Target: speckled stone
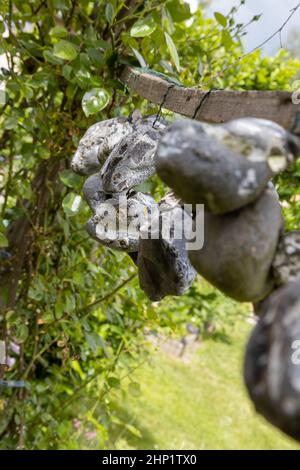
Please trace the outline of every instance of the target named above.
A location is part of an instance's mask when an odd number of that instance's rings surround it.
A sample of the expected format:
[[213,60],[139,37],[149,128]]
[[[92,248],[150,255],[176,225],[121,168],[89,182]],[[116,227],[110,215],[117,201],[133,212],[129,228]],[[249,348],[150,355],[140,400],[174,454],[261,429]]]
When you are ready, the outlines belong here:
[[112,196],[105,193],[104,194],[102,180],[100,173],[97,173],[89,177],[88,177],[84,184],[82,189],[84,197],[91,209],[95,212],[98,205],[104,202]]
[[276,285],[280,286],[289,282],[296,280],[300,275],[300,231],[294,231],[292,232],[286,233],[281,237],[280,241],[273,264],[273,272],[276,284]]
[[276,194],[273,189],[268,188],[258,200],[244,208],[228,214],[218,215],[206,212],[204,219],[204,246],[201,250],[188,252],[192,264],[199,274],[227,295],[241,302],[257,302],[267,296],[274,287],[274,281],[271,270],[272,264],[283,227],[282,211]]
[[139,240],[140,236],[139,231],[140,226],[146,223],[152,207],[156,205],[152,197],[139,192],[132,192],[128,194],[124,193],[115,194],[102,203],[100,203],[94,208],[95,214],[87,223],[86,227],[89,234],[100,243],[110,248],[125,251],[130,253],[137,252],[139,248]]
[[156,153],[155,160],[156,168],[158,173],[165,183],[173,189],[177,195],[187,203],[200,204],[205,204],[207,210],[217,214],[227,213],[243,207],[254,201],[260,196],[275,173],[285,168],[300,151],[300,140],[288,133],[278,125],[268,121],[248,118],[233,121],[223,125],[211,125],[194,121],[187,119],[178,121],[171,125],[161,140]]
[[128,118],[121,117],[103,121],[102,121],[91,126],[84,135],[80,141],[76,152],[72,161],[72,167],[73,171],[82,175],[89,175],[99,171],[108,156],[115,146],[127,135],[132,132],[133,129],[132,124]]
[[[179,238],[174,231],[174,227],[179,225],[183,221],[182,226],[189,216],[183,210],[172,196],[168,196],[161,201],[152,230],[151,238],[143,238],[143,233],[141,236],[138,259],[139,277],[140,286],[151,300],[158,301],[166,296],[171,295],[175,296],[182,295],[191,285],[196,276],[196,272],[191,265],[186,252],[186,242],[185,233],[181,232]],[[162,219],[167,213],[170,221],[171,230],[169,238],[162,234]],[[143,228],[142,232],[147,233],[147,229]]]
[[251,336],[246,352],[244,371],[245,382],[250,396],[258,412],[274,425],[290,436],[300,441],[300,277],[294,282],[289,284],[276,291],[263,302],[260,306],[261,317]]
[[117,193],[132,188],[146,180],[155,172],[154,157],[158,143],[162,136],[166,128],[166,122],[161,122],[153,129],[154,116],[147,117],[135,123],[133,132],[125,137],[121,141],[112,151],[105,163],[101,171],[104,191],[110,193]]

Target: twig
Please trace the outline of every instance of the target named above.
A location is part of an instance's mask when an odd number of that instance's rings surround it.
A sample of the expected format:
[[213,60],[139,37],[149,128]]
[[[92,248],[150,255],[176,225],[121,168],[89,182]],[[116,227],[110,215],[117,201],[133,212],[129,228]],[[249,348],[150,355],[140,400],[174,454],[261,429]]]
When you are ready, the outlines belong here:
[[[230,65],[225,67],[219,72],[210,78],[208,82],[200,84],[196,87],[200,87],[209,86],[209,84],[217,78],[223,75],[223,73],[230,69],[239,63],[244,59],[253,53],[260,49],[273,39],[275,36],[279,35],[281,41],[282,32],[291,19],[300,7],[300,3],[299,3],[291,10],[289,15],[282,25],[270,36],[261,43],[248,52],[239,57],[239,58]],[[281,42],[281,46],[282,46],[282,42]]]

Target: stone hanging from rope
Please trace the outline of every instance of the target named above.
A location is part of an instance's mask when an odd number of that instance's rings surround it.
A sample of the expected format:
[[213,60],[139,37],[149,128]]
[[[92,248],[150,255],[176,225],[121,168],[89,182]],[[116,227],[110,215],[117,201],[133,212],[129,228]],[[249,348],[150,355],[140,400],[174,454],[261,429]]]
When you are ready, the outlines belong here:
[[215,214],[227,213],[243,207],[254,201],[261,195],[270,179],[278,172],[286,168],[288,164],[294,161],[300,146],[299,139],[286,131],[276,124],[260,119],[243,118],[221,125],[211,125],[187,119],[175,122],[167,131],[161,141],[156,156],[156,168],[159,175],[166,184],[171,187],[184,202],[196,204],[205,204],[206,209]]
[[[300,338],[300,232],[284,233],[284,221],[278,195],[271,181],[274,176],[287,168],[300,155],[300,139],[272,122],[250,118],[239,119],[220,125],[205,124],[185,119],[170,125],[154,116],[142,117],[137,111],[129,118],[116,118],[96,124],[89,129],[80,142],[72,163],[73,170],[88,177],[83,188],[83,194],[94,214],[87,224],[88,234],[105,246],[127,252],[138,266],[140,286],[151,300],[156,301],[168,295],[181,295],[190,287],[196,275],[196,271],[224,293],[238,301],[254,303],[255,311],[260,318],[248,345],[245,362],[245,381],[251,397],[258,411],[274,424],[291,436],[300,440],[300,368],[291,362],[292,348]],[[156,203],[151,195],[135,191],[135,186],[149,178],[156,170],[161,178],[174,192]],[[197,226],[197,204],[205,204],[203,248],[187,252],[186,245],[193,230],[203,230],[203,226]],[[169,217],[169,234],[163,233],[163,219]],[[152,224],[149,229],[148,219],[150,213],[152,217]],[[184,203],[191,204],[189,212]]]
[[[161,237],[160,222],[163,213],[171,215],[172,229],[181,216],[184,224],[188,216],[174,197],[167,196],[158,205],[150,195],[135,191],[134,187],[148,179],[155,171],[154,156],[159,142],[167,127],[167,122],[154,116],[142,117],[136,110],[130,118],[116,118],[93,125],[82,138],[72,161],[72,170],[83,175],[90,175],[83,185],[83,195],[94,214],[87,223],[87,230],[91,237],[106,247],[127,252],[138,266],[140,285],[151,300],[160,300],[167,295],[181,295],[190,287],[197,273],[192,267],[185,249],[185,239],[180,235],[176,240],[171,233],[168,239]],[[152,215],[152,237],[155,230],[157,239],[144,239],[140,236],[141,228],[148,231],[148,220]],[[192,225],[191,215],[187,224]]]

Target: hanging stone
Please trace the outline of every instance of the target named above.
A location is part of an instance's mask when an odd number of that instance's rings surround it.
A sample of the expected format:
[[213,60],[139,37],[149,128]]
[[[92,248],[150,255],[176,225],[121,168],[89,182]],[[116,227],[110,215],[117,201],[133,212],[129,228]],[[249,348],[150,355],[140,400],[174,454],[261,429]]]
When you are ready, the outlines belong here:
[[82,189],[84,197],[91,209],[95,212],[97,207],[100,204],[104,202],[112,196],[105,193],[104,194],[102,180],[100,173],[97,173],[89,177],[88,177],[84,184]]
[[152,116],[140,120],[134,124],[133,132],[125,137],[121,141],[112,151],[110,155],[107,159],[101,171],[103,182],[103,187],[106,193],[118,193],[130,189],[148,179],[155,172],[154,157],[158,143],[166,129],[166,122],[160,122],[154,129],[153,124],[156,117]]
[[264,120],[245,118],[222,125],[210,125],[186,119],[175,122],[167,131],[163,137],[158,147],[155,159],[157,172],[165,183],[169,185],[184,202],[196,204],[205,204],[206,209],[216,214],[226,213],[240,208],[256,200],[262,193],[270,180],[277,171],[281,170],[300,153],[300,140],[285,131],[279,126]]
[[102,244],[110,248],[124,251],[130,253],[137,252],[139,247],[140,227],[147,222],[149,213],[151,212],[151,208],[155,206],[155,202],[151,196],[138,192],[133,191],[127,195],[125,192],[113,195],[104,202],[99,204],[94,208],[95,214],[87,223],[86,227],[90,236]]
[[261,317],[251,336],[246,352],[244,371],[245,382],[249,393],[257,411],[273,424],[293,438],[300,441],[300,277],[295,282],[291,283],[276,291],[263,302],[260,307]]
[[[153,217],[151,231],[151,235],[147,227],[142,227],[138,258],[139,278],[140,286],[152,301],[158,301],[168,295],[172,295],[176,296],[181,295],[190,287],[196,276],[196,272],[191,265],[186,252],[186,235],[188,233],[188,226],[193,224],[191,218],[178,204],[178,202],[173,196],[168,196],[160,202],[157,212]],[[170,232],[164,230],[163,221],[169,222]],[[147,234],[148,238],[144,238]]]
[[234,151],[243,155],[249,160],[254,162],[261,161],[266,161],[274,174],[284,171],[300,154],[300,139],[287,131],[275,122],[263,119],[251,118],[240,118],[219,126],[222,130],[218,139]]
[[268,188],[256,202],[244,208],[234,212],[222,215],[215,215],[206,211],[204,219],[204,247],[197,251],[189,251],[189,256],[192,264],[199,274],[220,290],[230,297],[242,302],[256,302],[267,296],[274,287],[274,281],[271,272],[271,268],[281,232],[283,227],[283,221],[281,209],[277,195],[273,189]]
[[90,127],[79,142],[78,148],[72,160],[72,167],[73,171],[82,175],[89,175],[94,173],[100,169],[108,156],[115,146],[127,135],[132,132],[133,128],[130,119],[123,117],[98,122]]
[[294,231],[289,233],[285,233],[281,238],[276,254],[273,264],[273,273],[275,280],[277,286],[279,286],[295,280],[300,276],[300,231]]

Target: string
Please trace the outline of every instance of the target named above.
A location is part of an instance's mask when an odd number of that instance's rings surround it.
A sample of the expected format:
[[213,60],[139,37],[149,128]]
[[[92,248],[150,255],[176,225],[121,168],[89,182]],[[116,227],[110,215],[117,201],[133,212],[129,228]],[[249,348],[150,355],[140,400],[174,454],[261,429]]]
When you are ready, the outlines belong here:
[[159,109],[152,126],[154,128],[156,123],[159,121],[161,115],[162,109],[167,99],[169,92],[173,87],[174,89],[175,84],[169,84],[166,90],[166,91],[163,96],[162,101],[159,107]]
[[300,133],[300,107],[299,107],[296,113],[294,121],[292,126],[290,130],[291,133],[296,133],[297,130],[299,131],[297,133]]
[[192,119],[196,119],[197,115],[201,109],[206,100],[208,99],[211,93],[214,89],[213,87],[212,89],[208,90],[202,98],[201,96],[201,99],[199,103],[196,108],[192,117]]

